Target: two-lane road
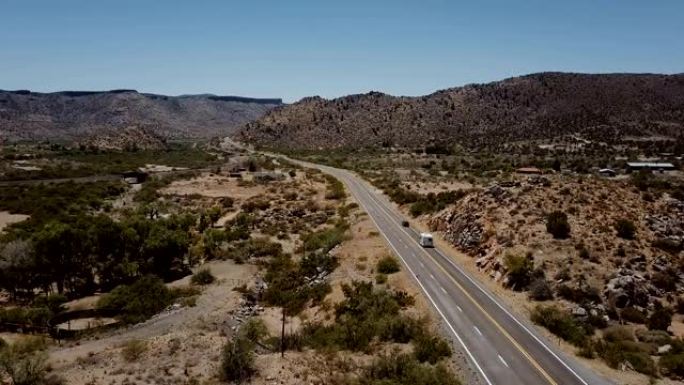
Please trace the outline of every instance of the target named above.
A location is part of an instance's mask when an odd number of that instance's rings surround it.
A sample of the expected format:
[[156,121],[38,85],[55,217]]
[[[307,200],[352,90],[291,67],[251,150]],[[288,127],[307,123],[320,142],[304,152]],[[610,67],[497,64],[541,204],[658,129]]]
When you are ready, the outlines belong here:
[[386,198],[368,183],[349,171],[302,162],[296,162],[309,167],[315,167],[341,180],[372,219],[391,247],[406,266],[464,351],[487,385],[604,385],[612,383],[598,376],[571,357],[562,353],[525,321],[518,318],[489,291],[484,288],[437,248],[431,249],[422,248],[417,242],[418,235],[414,230],[401,226],[402,217]]

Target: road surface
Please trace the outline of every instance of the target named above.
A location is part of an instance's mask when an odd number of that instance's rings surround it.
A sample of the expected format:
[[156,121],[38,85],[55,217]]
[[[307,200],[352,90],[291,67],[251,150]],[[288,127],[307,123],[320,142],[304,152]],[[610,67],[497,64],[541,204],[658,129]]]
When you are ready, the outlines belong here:
[[437,248],[425,249],[417,244],[418,232],[401,226],[402,216],[379,191],[350,171],[303,162],[293,161],[308,167],[315,167],[341,180],[376,224],[379,230],[413,276],[473,365],[487,385],[607,385],[613,383],[600,377],[581,364],[574,358],[563,353],[530,325],[528,321],[516,316],[493,294],[478,283],[448,257]]

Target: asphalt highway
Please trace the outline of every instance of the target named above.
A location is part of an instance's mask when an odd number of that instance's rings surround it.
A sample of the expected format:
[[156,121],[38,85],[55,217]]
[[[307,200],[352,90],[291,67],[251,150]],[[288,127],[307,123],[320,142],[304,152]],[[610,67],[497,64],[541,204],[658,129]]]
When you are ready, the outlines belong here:
[[528,321],[517,316],[492,293],[480,284],[437,248],[423,248],[418,243],[418,233],[413,229],[401,226],[403,217],[377,189],[350,171],[302,162],[296,162],[309,167],[315,167],[341,180],[374,222],[391,247],[415,279],[450,331],[477,371],[486,385],[606,385],[614,383],[599,376],[572,357],[560,351],[556,345],[538,333]]

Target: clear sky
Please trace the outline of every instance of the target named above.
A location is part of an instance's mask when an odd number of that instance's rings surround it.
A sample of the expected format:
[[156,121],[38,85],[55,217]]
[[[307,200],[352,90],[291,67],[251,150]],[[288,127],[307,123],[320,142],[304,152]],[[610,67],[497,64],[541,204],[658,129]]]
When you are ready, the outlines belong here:
[[168,94],[208,93],[262,97],[281,97],[290,102],[309,95],[333,97],[376,90],[398,95],[419,95],[466,83],[485,82],[540,71],[684,73],[684,0],[419,0],[338,0],[222,1],[182,0],[0,0],[0,89],[28,89],[39,91],[133,88],[140,91]]

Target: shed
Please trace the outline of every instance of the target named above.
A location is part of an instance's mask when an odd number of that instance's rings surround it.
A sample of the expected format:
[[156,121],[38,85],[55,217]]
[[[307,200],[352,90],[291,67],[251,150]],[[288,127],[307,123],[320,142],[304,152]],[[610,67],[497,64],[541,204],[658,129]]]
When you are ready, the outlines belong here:
[[132,171],[126,171],[122,173],[122,177],[125,182],[131,184],[136,184],[144,182],[147,179],[148,175],[147,173],[139,170],[136,170]]
[[628,162],[627,165],[629,171],[647,170],[658,171],[669,171],[676,170],[675,165],[671,163],[655,162]]

